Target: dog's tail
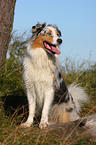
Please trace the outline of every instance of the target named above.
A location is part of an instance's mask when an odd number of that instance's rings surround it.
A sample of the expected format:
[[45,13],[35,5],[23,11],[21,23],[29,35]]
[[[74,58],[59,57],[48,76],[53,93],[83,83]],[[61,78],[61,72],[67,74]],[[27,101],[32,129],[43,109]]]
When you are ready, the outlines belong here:
[[74,83],[72,84],[68,87],[69,97],[69,101],[66,103],[57,104],[53,105],[52,110],[51,108],[50,118],[50,122],[55,123],[62,123],[72,121],[79,119],[79,114],[83,105],[83,104],[88,102],[88,97],[85,91],[85,89],[77,85],[74,85]]
[[86,93],[84,88],[79,86],[80,85],[74,85],[74,84],[73,82],[70,86],[69,84],[68,90],[71,95],[72,95],[73,101],[75,103],[76,109],[78,113],[80,112],[82,107],[84,104],[85,103],[89,102],[88,101],[88,95]]

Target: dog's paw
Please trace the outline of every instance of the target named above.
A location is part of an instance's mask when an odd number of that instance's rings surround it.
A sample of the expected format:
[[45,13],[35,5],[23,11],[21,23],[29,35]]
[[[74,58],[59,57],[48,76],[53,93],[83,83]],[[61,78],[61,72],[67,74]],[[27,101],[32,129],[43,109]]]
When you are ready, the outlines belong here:
[[21,124],[20,126],[24,128],[30,127],[32,123],[33,122],[29,122],[25,121],[27,122]]
[[47,127],[48,125],[49,127],[49,123],[47,122],[40,122],[39,127],[41,129],[43,129]]

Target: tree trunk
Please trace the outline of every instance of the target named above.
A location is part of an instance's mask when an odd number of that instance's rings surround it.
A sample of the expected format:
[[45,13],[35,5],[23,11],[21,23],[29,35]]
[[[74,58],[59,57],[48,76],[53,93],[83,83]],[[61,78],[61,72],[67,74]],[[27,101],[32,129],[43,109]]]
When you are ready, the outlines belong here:
[[11,33],[13,25],[14,11],[16,0],[0,0],[0,73],[3,69],[4,71],[5,66],[6,54],[10,40]]

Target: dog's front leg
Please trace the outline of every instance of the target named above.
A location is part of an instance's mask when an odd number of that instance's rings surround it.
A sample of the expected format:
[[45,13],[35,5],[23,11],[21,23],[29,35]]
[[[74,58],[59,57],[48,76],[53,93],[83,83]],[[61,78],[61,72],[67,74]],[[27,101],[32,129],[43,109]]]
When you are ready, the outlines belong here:
[[24,123],[20,125],[23,127],[30,127],[33,122],[34,117],[35,113],[36,102],[36,98],[35,93],[32,93],[35,91],[31,92],[28,90],[27,93],[28,102],[29,108],[29,113],[27,121]]
[[53,89],[49,89],[51,90],[47,90],[45,94],[44,102],[44,106],[43,107],[41,120],[39,125],[40,129],[47,127],[49,125],[48,120],[49,111],[53,100],[53,93],[54,93]]

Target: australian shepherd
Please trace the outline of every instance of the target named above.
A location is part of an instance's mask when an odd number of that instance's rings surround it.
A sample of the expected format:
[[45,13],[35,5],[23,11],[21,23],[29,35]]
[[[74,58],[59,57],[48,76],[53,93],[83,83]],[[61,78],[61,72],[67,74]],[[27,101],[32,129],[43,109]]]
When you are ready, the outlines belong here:
[[59,59],[60,51],[59,46],[62,42],[61,36],[61,32],[60,31],[56,25],[50,25],[42,24],[38,23],[37,25],[32,27],[32,36],[30,40],[28,45],[26,54],[25,56],[23,66],[24,64],[24,69],[23,78],[26,89],[29,107],[29,114],[28,118],[26,122],[21,125],[29,128],[33,122],[35,114],[36,107],[38,106],[42,113],[41,114],[41,118],[39,126],[41,129],[44,128],[52,123],[62,123],[76,120],[79,118],[79,114],[82,106],[84,102],[87,102],[87,95],[82,87],[80,87],[77,85],[71,84],[67,89],[67,87],[61,74],[58,59]]

